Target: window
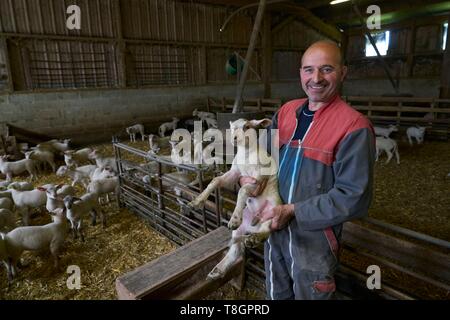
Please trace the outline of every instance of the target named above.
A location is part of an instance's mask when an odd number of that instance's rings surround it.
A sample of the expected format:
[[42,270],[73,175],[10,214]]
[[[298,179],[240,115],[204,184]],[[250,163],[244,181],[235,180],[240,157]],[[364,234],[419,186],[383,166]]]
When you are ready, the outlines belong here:
[[[389,47],[389,43],[390,33],[389,31],[384,31],[386,32],[383,32],[371,34],[374,40],[378,50],[380,53],[380,55],[386,55]],[[375,50],[369,40],[367,36],[366,37],[366,42],[365,51],[366,57],[376,56],[377,55]]]
[[445,22],[443,25],[443,34],[442,49],[445,50],[446,48],[446,44],[448,28],[448,22]]

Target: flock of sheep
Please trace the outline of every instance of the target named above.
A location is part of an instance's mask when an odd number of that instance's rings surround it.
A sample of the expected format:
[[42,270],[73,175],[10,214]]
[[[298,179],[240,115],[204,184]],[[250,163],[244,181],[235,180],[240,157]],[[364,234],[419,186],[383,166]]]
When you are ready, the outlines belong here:
[[[58,268],[59,256],[70,227],[75,240],[79,236],[84,242],[83,221],[90,216],[92,225],[96,224],[96,217],[100,216],[103,226],[106,226],[106,216],[102,209],[102,200],[105,195],[109,202],[109,194],[114,193],[118,198],[119,180],[117,174],[118,170],[115,158],[105,156],[95,149],[87,148],[72,151],[69,139],[61,140],[54,139],[30,148],[26,144],[20,145],[23,159],[15,159],[5,154],[0,155],[0,173],[4,176],[4,180],[0,177],[0,261],[5,264],[9,285],[17,274],[21,256],[24,251],[36,251],[49,250],[54,260],[54,267]],[[158,131],[161,137],[156,142],[157,136],[148,135],[151,154],[157,156],[160,150],[158,146],[168,142],[163,138],[168,131],[176,129],[179,119],[173,117],[173,121],[161,124]],[[67,176],[73,181],[71,185],[60,185],[48,184],[36,187],[31,183],[36,180],[39,174],[45,170],[53,172],[58,176]],[[31,214],[33,210],[45,210],[52,217],[52,223],[30,226]],[[185,185],[198,183],[198,179],[193,179],[184,172],[170,172],[172,168],[165,168],[165,172],[173,179]],[[207,123],[208,127],[217,128],[215,114],[194,110],[193,116]],[[138,132],[143,141],[146,137],[143,125],[137,124],[125,129],[134,143]],[[31,182],[13,182],[12,177],[28,173]],[[75,189],[76,184],[85,189],[84,194],[76,198]],[[154,172],[156,167],[151,163],[141,164],[150,172]],[[153,175],[140,177],[145,182],[149,183]],[[64,158],[65,165],[57,167],[56,163]],[[22,226],[17,226],[17,213],[21,218]],[[171,155],[158,155],[169,159]],[[163,187],[169,187],[166,182]],[[179,194],[180,190],[174,190]]]
[[[9,285],[17,273],[17,267],[20,262],[20,257],[24,251],[36,251],[49,250],[54,259],[54,266],[58,269],[58,259],[69,229],[69,223],[75,239],[79,236],[84,242],[83,221],[90,214],[92,225],[96,223],[97,215],[100,215],[103,225],[106,226],[106,216],[102,210],[101,203],[103,196],[108,196],[112,192],[118,195],[119,182],[117,174],[115,159],[103,156],[97,150],[89,148],[78,150],[70,150],[70,140],[50,140],[28,150],[22,150],[26,158],[14,161],[9,161],[10,155],[0,155],[0,172],[5,176],[6,180],[0,180],[0,246],[0,259],[6,267]],[[72,185],[61,185],[48,184],[36,187],[30,182],[12,182],[13,176],[28,172],[31,182],[37,178],[37,173],[47,170],[46,165],[53,172],[60,176],[68,176],[73,180]],[[30,226],[31,211],[45,209],[51,216],[52,222],[47,224]],[[75,197],[75,184],[79,184],[85,188],[85,193],[80,197]],[[64,157],[65,166],[61,166],[56,170],[56,159]],[[16,226],[16,211],[21,216],[22,226]]]
[[[377,161],[380,155],[383,151],[387,154],[386,164],[389,163],[394,154],[396,156],[397,164],[400,164],[400,159],[398,151],[398,146],[396,141],[390,138],[391,132],[398,132],[398,126],[392,125],[387,126],[389,127],[379,127],[375,126],[374,128],[376,136],[376,159]],[[425,127],[414,126],[407,128],[406,133],[409,143],[412,147],[414,138],[418,144],[423,143],[425,131]]]

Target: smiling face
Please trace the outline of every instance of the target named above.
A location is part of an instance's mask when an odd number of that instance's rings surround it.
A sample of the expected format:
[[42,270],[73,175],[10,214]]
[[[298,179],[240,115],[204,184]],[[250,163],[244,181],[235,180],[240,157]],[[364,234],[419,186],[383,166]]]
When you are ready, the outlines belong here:
[[316,110],[322,105],[328,102],[337,95],[341,84],[345,77],[348,69],[342,65],[339,47],[330,42],[321,41],[314,44],[306,50],[302,58],[302,63],[300,73],[302,87],[309,99],[311,107],[317,106]]

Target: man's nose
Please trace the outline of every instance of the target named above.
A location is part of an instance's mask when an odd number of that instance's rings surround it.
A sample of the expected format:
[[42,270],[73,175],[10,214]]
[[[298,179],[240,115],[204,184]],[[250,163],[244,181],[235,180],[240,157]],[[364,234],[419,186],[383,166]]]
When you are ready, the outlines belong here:
[[316,70],[313,72],[312,79],[315,83],[318,83],[323,79],[322,74],[320,71],[321,70]]

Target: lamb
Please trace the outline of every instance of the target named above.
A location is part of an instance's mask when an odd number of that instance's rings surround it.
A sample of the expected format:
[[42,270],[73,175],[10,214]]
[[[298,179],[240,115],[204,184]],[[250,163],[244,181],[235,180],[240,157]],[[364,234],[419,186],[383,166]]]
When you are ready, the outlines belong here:
[[58,269],[59,265],[59,255],[67,235],[67,224],[65,214],[63,209],[59,209],[55,214],[51,213],[52,217],[52,222],[42,226],[33,226],[19,227],[7,233],[4,237],[7,252],[9,257],[10,267],[8,271],[8,277],[10,283],[17,274],[17,264],[24,250],[39,251],[48,248],[53,256],[55,269]]
[[54,139],[37,145],[36,147],[39,149],[46,149],[56,154],[61,154],[66,151],[70,149],[70,145],[71,141],[70,139],[65,139],[61,141],[59,140]]
[[36,188],[41,191],[46,192],[47,199],[46,204],[46,208],[48,212],[53,213],[58,209],[64,209],[64,205],[63,198],[68,195],[75,196],[75,189],[71,186],[61,184],[56,186],[54,185],[49,185]]
[[177,124],[179,121],[179,119],[175,117],[173,117],[171,122],[167,122],[160,125],[159,129],[159,133],[160,137],[164,137],[165,136],[165,132],[170,130],[174,130],[177,128]]
[[13,175],[18,175],[26,171],[28,172],[32,180],[37,179],[36,166],[34,160],[28,159],[24,159],[12,162],[6,162],[9,156],[8,155],[4,156],[0,156],[0,172],[6,175],[6,180],[11,181]]
[[408,139],[409,143],[412,147],[413,143],[412,137],[413,138],[415,138],[418,144],[419,144],[423,143],[426,127],[409,127],[406,132]]
[[206,118],[215,119],[216,119],[216,115],[214,113],[202,111],[199,111],[196,109],[195,108],[192,114],[195,118],[196,116],[199,117],[202,121],[205,120]]
[[48,150],[36,148],[35,150],[25,152],[25,155],[26,159],[31,159],[39,163],[43,164],[47,163],[50,167],[52,169],[52,173],[56,171],[56,165],[54,159],[54,153]]
[[92,225],[96,225],[96,217],[97,213],[100,213],[103,225],[105,228],[106,224],[105,216],[103,213],[99,205],[98,200],[98,195],[95,193],[87,193],[79,198],[71,196],[67,196],[63,199],[67,214],[67,218],[70,222],[74,238],[76,239],[79,234],[82,241],[84,241],[84,237],[82,224],[82,220],[85,215],[89,213],[91,214],[91,221]]
[[99,200],[102,195],[106,195],[107,196],[107,200],[109,203],[109,199],[108,194],[112,192],[115,194],[117,202],[117,206],[119,206],[119,201],[118,197],[119,193],[119,178],[117,177],[108,177],[110,178],[105,178],[93,180],[88,186],[87,188],[87,192],[93,193],[97,194]]
[[0,209],[0,231],[4,231],[8,232],[16,227],[15,215],[11,210],[2,208],[4,209]]
[[398,126],[394,125],[390,125],[386,128],[380,127],[375,126],[374,129],[376,135],[378,136],[382,136],[386,138],[390,138],[389,137],[392,132],[398,132]]
[[34,189],[34,185],[28,182],[13,182],[8,185],[8,189],[14,189],[20,191],[30,191]]
[[46,193],[36,189],[29,191],[20,191],[13,189],[8,190],[11,194],[12,199],[17,210],[21,213],[22,217],[23,223],[26,227],[29,223],[29,213],[30,215],[29,209],[34,208],[39,208],[45,206],[47,200]]
[[[212,279],[223,277],[229,269],[244,252],[243,241],[246,246],[254,246],[268,238],[270,231],[271,219],[264,222],[253,225],[256,216],[260,213],[282,203],[281,199],[278,192],[277,167],[274,159],[267,154],[268,153],[256,144],[246,144],[243,131],[249,129],[255,129],[259,127],[268,127],[271,123],[270,119],[246,121],[248,120],[240,119],[230,123],[232,138],[236,137],[238,149],[230,170],[221,176],[214,178],[204,191],[195,199],[187,205],[192,208],[199,208],[201,205],[216,188],[237,183],[242,176],[250,176],[254,178],[258,181],[267,180],[266,186],[260,195],[256,197],[250,197],[250,195],[256,188],[258,184],[246,184],[240,188],[235,209],[228,223],[228,227],[234,229],[232,236],[231,245],[226,255],[212,271],[208,274],[208,278]],[[263,156],[270,161],[270,167],[261,163]],[[257,159],[256,163],[247,163],[246,159]],[[232,143],[236,144],[233,138]]]
[[89,154],[91,154],[93,150],[90,148],[84,148],[76,151],[74,150],[68,150],[64,152],[64,160],[67,166],[78,166],[82,164],[82,163],[89,162]]
[[89,155],[89,159],[95,160],[96,166],[99,168],[103,168],[108,167],[112,169],[115,173],[118,173],[118,170],[115,158],[113,157],[105,157],[99,153],[95,148]]
[[87,188],[89,181],[90,176],[94,171],[97,167],[94,165],[87,165],[82,167],[74,168],[70,168],[66,166],[62,166],[57,170],[56,175],[59,176],[63,176],[65,175],[69,176],[72,180],[72,187],[76,185],[76,184],[80,184],[84,186],[83,187]]
[[378,160],[379,154],[383,151],[385,151],[388,157],[386,164],[389,163],[394,153],[395,155],[397,160],[397,164],[400,164],[400,160],[398,151],[398,147],[396,141],[392,139],[388,138],[380,137],[376,137],[376,161]]
[[10,265],[7,251],[6,244],[6,243],[4,239],[5,235],[4,233],[0,233],[0,262],[3,262],[7,270],[8,277],[9,279],[10,269]]
[[144,126],[141,124],[136,124],[134,125],[126,128],[127,135],[128,134],[129,134],[130,140],[130,142],[136,142],[136,133],[140,133],[142,141],[144,141],[145,136],[144,131]]

